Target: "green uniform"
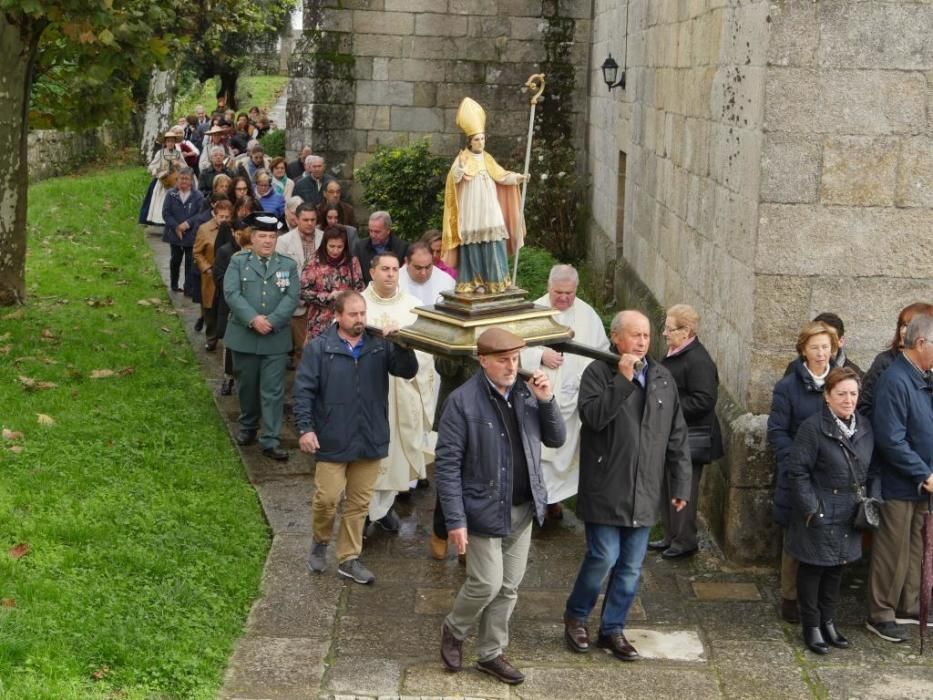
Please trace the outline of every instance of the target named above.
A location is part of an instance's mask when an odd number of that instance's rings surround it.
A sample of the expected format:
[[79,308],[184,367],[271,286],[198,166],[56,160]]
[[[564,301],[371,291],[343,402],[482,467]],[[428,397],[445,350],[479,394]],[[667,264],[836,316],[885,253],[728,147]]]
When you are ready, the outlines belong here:
[[[239,421],[242,431],[256,431],[261,422],[260,445],[264,448],[278,448],[282,419],[287,358],[291,348],[291,316],[298,303],[299,277],[295,261],[273,251],[264,266],[262,258],[252,251],[243,251],[233,256],[224,277],[224,294],[230,313],[223,344],[233,353],[234,371],[241,409]],[[252,329],[251,322],[259,315],[265,315],[274,330],[264,336]]]

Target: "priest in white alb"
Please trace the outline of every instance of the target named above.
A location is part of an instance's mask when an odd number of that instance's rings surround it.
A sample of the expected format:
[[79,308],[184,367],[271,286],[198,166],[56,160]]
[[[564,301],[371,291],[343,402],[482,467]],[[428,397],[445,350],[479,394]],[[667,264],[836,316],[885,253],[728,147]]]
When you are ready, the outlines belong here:
[[418,298],[423,306],[430,306],[442,300],[441,292],[454,290],[455,280],[448,274],[434,265],[434,259],[430,246],[426,242],[418,241],[409,246],[406,262],[402,267],[399,274],[399,285],[401,289]]
[[[416,350],[419,367],[417,375],[409,380],[390,376],[388,404],[390,435],[389,454],[382,462],[370,504],[369,519],[389,532],[397,532],[401,525],[392,509],[397,493],[408,492],[410,481],[426,477],[426,437],[430,430],[434,415],[435,377],[433,356]],[[370,325],[383,327],[391,323],[403,327],[415,322],[416,316],[411,310],[422,304],[419,299],[403,291],[399,286],[399,263],[394,253],[378,253],[372,258],[370,268],[371,282],[363,293],[367,306],[367,318]]]
[[[579,472],[579,440],[581,424],[577,404],[581,376],[586,366],[594,360],[579,355],[560,353],[544,346],[528,347],[521,354],[521,363],[523,368],[533,371],[540,368],[548,375],[567,428],[567,439],[561,448],[542,447],[542,466],[548,497],[548,516],[557,519],[562,517],[561,502],[577,493]],[[579,280],[577,271],[570,265],[555,265],[550,272],[548,282],[548,293],[534,302],[559,310],[555,321],[573,329],[575,341],[609,352],[610,344],[601,320],[592,307],[576,297]]]

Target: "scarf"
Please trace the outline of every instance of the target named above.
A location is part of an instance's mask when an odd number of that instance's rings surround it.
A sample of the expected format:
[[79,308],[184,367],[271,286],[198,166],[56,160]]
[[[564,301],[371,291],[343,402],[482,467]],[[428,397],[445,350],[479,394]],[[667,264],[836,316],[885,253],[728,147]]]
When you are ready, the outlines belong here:
[[851,439],[857,430],[855,413],[853,413],[848,420],[848,423],[836,415],[834,412],[830,411],[837,425],[843,434],[847,439]]

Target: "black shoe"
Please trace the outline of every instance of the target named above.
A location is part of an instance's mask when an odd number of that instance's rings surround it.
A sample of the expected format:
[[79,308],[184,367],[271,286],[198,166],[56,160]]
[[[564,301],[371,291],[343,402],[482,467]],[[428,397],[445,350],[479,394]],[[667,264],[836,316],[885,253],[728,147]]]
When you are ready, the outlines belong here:
[[834,621],[824,621],[820,628],[825,641],[831,645],[845,650],[851,646],[850,642],[840,634],[835,626]]
[[908,636],[906,629],[897,623],[892,621],[880,622],[873,622],[869,620],[866,623],[866,628],[884,640],[895,643],[899,643],[905,641]]
[[256,430],[240,430],[235,439],[237,445],[242,446],[247,446],[255,443],[257,434]]
[[430,483],[426,477],[422,479],[418,479],[416,487],[418,489],[427,489]]
[[212,340],[214,341],[208,341],[205,345],[205,351],[208,352],[213,352],[216,350],[217,344],[217,340]]
[[177,293],[183,292],[182,291],[182,289],[176,286],[177,287],[172,287],[170,288],[172,292]]
[[387,532],[394,533],[399,532],[401,526],[400,521],[391,508],[388,513],[382,518],[375,521],[376,526],[377,525]]
[[263,456],[278,461],[287,461],[289,458],[289,452],[278,447],[268,447],[262,449]]
[[829,653],[829,646],[823,636],[819,627],[803,627],[803,639],[807,648],[811,651],[817,654],[824,655]]
[[204,326],[204,322],[203,317],[199,317],[194,326],[195,333],[196,332],[200,332],[202,331]]
[[661,553],[662,558],[670,560],[684,558],[692,556],[696,554],[698,550],[696,548],[688,550],[675,549],[674,547],[669,547]]
[[406,502],[410,502],[412,497],[414,493],[414,489],[410,489],[407,491],[403,491],[399,492],[396,496],[396,501]]
[[225,396],[229,396],[232,394],[234,383],[234,379],[231,377],[223,380],[220,390],[220,395]]
[[660,539],[649,542],[648,549],[652,551],[662,551],[666,550],[670,547],[670,543],[667,539]]

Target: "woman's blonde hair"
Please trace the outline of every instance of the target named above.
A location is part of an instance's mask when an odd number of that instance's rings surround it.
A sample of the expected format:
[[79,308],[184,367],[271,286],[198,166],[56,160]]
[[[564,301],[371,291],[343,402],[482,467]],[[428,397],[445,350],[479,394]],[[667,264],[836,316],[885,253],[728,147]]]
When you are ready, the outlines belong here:
[[672,317],[675,321],[678,327],[688,330],[690,336],[697,336],[700,317],[696,310],[692,306],[685,304],[677,304],[667,309],[667,316]]
[[829,335],[831,346],[831,351],[834,356],[839,350],[839,341],[837,331],[827,324],[819,321],[814,321],[806,324],[799,333],[796,346],[796,350],[800,356],[804,356],[804,349],[809,340],[814,336],[824,334]]

